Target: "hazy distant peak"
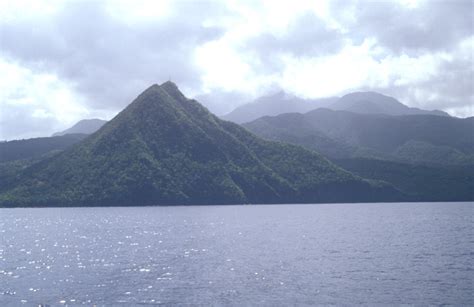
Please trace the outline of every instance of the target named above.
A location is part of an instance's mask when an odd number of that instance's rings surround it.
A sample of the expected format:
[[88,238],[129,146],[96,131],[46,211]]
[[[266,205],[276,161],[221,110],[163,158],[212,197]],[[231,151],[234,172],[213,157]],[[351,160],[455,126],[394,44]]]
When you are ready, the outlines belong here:
[[372,91],[357,91],[344,95],[343,97],[349,96],[360,97],[362,98],[367,97],[382,97],[391,99],[396,101],[396,99],[392,97],[388,96],[378,92]]
[[366,92],[355,92],[347,94],[340,98],[340,99],[330,106],[331,109],[349,111],[357,113],[372,113],[370,114],[378,113],[390,115],[403,115],[426,114],[442,116],[450,116],[445,112],[437,110],[432,111],[409,107],[394,98],[377,92],[368,91]]
[[335,101],[337,98],[308,99],[304,99],[281,90],[275,93],[260,97],[253,101],[247,104],[241,105],[231,112],[221,117],[224,119],[239,123],[249,122],[263,116],[267,115],[272,116],[285,113],[293,113],[291,112],[303,113],[316,108],[327,106]]
[[70,128],[60,132],[53,134],[53,136],[59,136],[69,134],[91,134],[93,133],[99,129],[107,122],[106,120],[98,119],[83,119],[85,120],[81,120],[74,125]]
[[285,92],[283,89],[272,94],[269,94],[261,97],[260,99],[280,99],[284,100],[299,99],[299,98],[294,95],[290,93]]
[[357,101],[363,101],[378,102],[383,104],[402,105],[404,105],[396,99],[392,97],[376,92],[370,91],[366,91],[368,92],[355,92],[344,95],[340,100],[342,101],[346,100]]

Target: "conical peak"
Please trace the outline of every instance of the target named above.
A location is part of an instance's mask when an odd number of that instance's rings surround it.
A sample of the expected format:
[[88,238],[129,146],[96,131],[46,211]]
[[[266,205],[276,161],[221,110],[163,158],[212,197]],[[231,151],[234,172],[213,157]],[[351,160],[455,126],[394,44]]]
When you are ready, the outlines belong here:
[[167,88],[171,88],[178,89],[177,85],[171,81],[167,81],[163,83],[162,82],[161,87]]
[[146,94],[153,93],[159,91],[163,91],[174,98],[183,98],[185,97],[180,91],[176,84],[170,81],[168,81],[161,84],[162,85],[154,84],[149,87],[144,91],[143,91],[141,95]]
[[170,81],[167,81],[162,84],[161,84],[160,88],[166,92],[169,95],[174,98],[178,100],[186,100],[186,97],[181,92],[176,84]]
[[[156,118],[159,112],[159,117],[166,121],[166,117],[164,114],[178,113],[189,107],[188,99],[182,94],[174,83],[170,82],[166,82],[160,85],[156,84],[152,85],[142,92],[125,111],[124,113],[134,117],[133,113],[139,116],[151,116]],[[173,117],[171,114],[169,118]]]

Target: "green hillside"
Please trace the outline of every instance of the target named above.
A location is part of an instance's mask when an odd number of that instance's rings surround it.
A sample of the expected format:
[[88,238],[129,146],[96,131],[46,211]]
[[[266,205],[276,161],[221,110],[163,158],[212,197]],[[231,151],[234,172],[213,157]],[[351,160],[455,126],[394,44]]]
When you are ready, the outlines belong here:
[[357,159],[349,159],[335,160],[336,164],[354,173],[367,178],[389,182],[408,195],[413,199],[421,201],[474,201],[474,165],[458,167],[440,167],[416,165],[372,159],[367,159],[359,158]]
[[317,151],[330,158],[351,158],[355,157],[376,158],[404,162],[432,165],[457,165],[474,163],[474,118],[463,119],[444,116],[424,115],[414,115],[396,116],[361,114],[343,111],[334,111],[326,109],[318,109],[304,114],[291,113],[272,117],[264,117],[244,125],[248,129],[258,135],[271,140],[278,140],[300,145]]
[[68,134],[63,136],[47,137],[36,138],[21,140],[17,140],[2,142],[0,142],[0,163],[17,160],[38,158],[51,151],[61,151],[84,139],[88,135],[82,134]]
[[168,82],[160,86],[153,85],[134,100],[129,106],[96,132],[67,150],[23,169],[8,180],[0,181],[0,206],[74,206],[117,205],[173,205],[196,204],[280,203],[401,200],[405,196],[387,184],[366,181],[334,165],[318,154],[296,146],[266,141],[257,137],[235,124],[220,120],[195,101],[187,99],[172,82]]

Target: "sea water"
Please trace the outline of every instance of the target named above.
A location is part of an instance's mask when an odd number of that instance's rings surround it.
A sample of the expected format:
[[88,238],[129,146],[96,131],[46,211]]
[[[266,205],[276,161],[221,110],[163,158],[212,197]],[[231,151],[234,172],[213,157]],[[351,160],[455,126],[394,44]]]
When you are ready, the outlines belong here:
[[43,208],[29,209],[0,209],[0,305],[58,305],[101,304],[247,305],[380,304],[441,304],[474,305],[473,270],[474,246],[473,203],[388,203],[381,204],[252,205],[232,206],[168,207]]

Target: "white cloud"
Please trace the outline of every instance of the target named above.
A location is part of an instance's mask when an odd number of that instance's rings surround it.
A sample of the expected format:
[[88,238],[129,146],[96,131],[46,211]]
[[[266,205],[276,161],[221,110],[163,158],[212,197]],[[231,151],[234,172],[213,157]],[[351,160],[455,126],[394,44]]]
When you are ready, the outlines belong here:
[[311,98],[334,96],[344,91],[350,90],[358,87],[366,81],[369,77],[369,68],[374,65],[374,61],[367,53],[368,43],[366,42],[360,46],[346,46],[339,54],[325,56],[316,58],[308,57],[299,58],[289,55],[283,55],[282,60],[285,64],[285,68],[282,74],[281,83],[281,87],[289,89],[293,93],[306,97],[313,97]]
[[107,115],[98,111],[91,111],[85,107],[83,102],[78,94],[71,90],[70,85],[58,79],[55,75],[46,73],[38,73],[0,57],[0,91],[0,139],[8,139],[12,137],[24,138],[48,135],[71,125],[81,119],[96,115]]
[[39,16],[38,15],[46,16],[54,14],[62,4],[60,0],[23,0],[19,1],[9,0],[0,0],[0,18],[1,22],[6,23],[20,19],[26,19]]
[[151,19],[163,18],[170,15],[172,6],[172,0],[136,0],[132,1],[126,0],[106,0],[106,7],[111,16],[129,23],[134,23],[147,22]]
[[[126,0],[84,1],[36,0],[10,1],[0,0],[0,139],[44,135],[60,130],[82,118],[108,116],[119,110],[152,82],[160,83],[171,77],[187,94],[223,97],[255,97],[279,87],[300,96],[313,97],[340,95],[357,90],[374,90],[391,95],[408,105],[431,109],[443,109],[455,115],[473,115],[473,61],[474,39],[472,25],[472,2],[463,0],[434,2],[423,0],[376,1],[368,5],[365,1],[308,0],[216,1]],[[210,99],[218,110],[227,110],[214,99]],[[219,103],[234,106],[237,102],[224,100]]]
[[464,117],[470,117],[474,116],[474,105],[470,104],[471,105],[468,105],[461,107],[446,108],[445,111],[446,111],[452,115],[454,116],[466,118]]

